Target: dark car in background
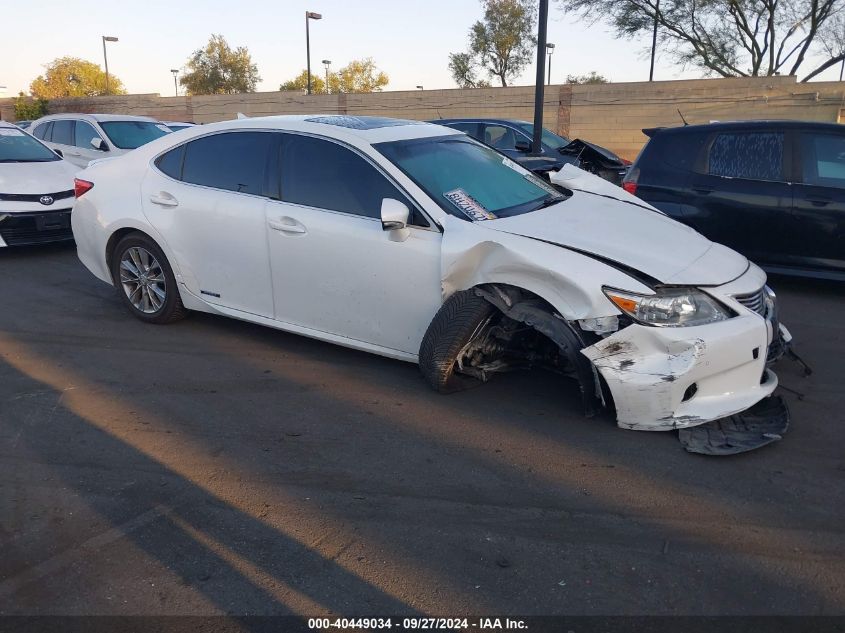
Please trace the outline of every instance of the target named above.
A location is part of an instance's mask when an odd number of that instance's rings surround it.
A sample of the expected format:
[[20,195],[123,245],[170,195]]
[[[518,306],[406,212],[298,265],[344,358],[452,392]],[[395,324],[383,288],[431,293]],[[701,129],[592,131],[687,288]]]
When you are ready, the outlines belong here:
[[512,158],[528,169],[542,175],[558,170],[565,164],[572,164],[604,178],[618,185],[625,175],[629,163],[607,149],[580,139],[570,140],[543,128],[541,137],[542,149],[540,157],[530,156],[534,125],[525,121],[506,119],[463,118],[461,119],[438,119],[429,122],[454,128],[465,133]]
[[628,172],[622,187],[678,220],[691,226],[707,237],[739,251],[770,272],[845,280],[845,128],[836,124],[790,121],[745,121],[642,130],[650,139]]

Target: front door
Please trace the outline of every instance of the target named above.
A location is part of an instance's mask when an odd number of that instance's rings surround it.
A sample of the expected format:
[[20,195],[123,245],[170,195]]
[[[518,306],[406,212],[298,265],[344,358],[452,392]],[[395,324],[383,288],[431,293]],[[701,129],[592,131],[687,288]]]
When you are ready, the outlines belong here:
[[92,139],[97,138],[102,139],[102,134],[97,131],[90,123],[80,120],[76,120],[74,130],[74,148],[68,150],[73,156],[79,160],[79,164],[86,165],[94,160],[111,156],[108,152],[95,148],[92,144]]
[[210,304],[270,318],[274,315],[266,234],[265,205],[269,193],[267,187],[267,162],[273,148],[277,148],[278,133],[257,131],[237,131],[204,136],[173,149],[159,157],[144,179],[141,192],[145,214],[170,246],[188,290]]
[[[409,199],[371,161],[351,148],[329,140],[306,135],[284,134],[280,163],[281,201],[267,201],[267,224],[277,320],[408,354],[417,354],[423,335],[441,303],[440,264],[441,235],[413,205]],[[396,242],[381,226],[380,209],[383,198],[398,199],[412,208],[410,238]]]

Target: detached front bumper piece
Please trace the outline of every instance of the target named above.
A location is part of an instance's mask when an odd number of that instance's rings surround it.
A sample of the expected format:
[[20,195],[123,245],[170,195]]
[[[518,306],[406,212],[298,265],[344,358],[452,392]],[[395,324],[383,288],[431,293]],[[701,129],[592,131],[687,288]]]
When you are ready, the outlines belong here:
[[784,401],[779,396],[772,396],[763,400],[749,409],[738,414],[693,427],[679,430],[679,441],[688,452],[710,455],[730,455],[750,451],[780,440],[789,426],[789,411]]

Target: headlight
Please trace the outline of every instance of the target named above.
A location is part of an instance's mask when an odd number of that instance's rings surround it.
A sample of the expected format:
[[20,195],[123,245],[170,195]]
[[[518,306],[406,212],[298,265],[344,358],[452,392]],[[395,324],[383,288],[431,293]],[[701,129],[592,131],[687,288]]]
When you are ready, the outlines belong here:
[[609,288],[602,288],[605,294],[616,307],[638,322],[649,325],[671,327],[702,325],[729,319],[732,315],[728,310],[707,294],[699,290],[691,288],[670,288],[658,289],[654,295],[642,295]]

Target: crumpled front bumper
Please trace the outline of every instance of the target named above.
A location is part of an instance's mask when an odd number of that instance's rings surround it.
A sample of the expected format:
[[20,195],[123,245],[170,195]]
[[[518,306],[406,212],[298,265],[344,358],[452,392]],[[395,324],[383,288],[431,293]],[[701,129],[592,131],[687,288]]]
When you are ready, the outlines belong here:
[[618,425],[623,428],[638,430],[669,430],[694,426],[746,410],[773,392],[778,383],[776,375],[766,368],[768,348],[772,338],[778,334],[772,322],[752,313],[748,313],[721,322],[695,327],[663,328],[632,324],[582,350],[605,379],[614,399]]

